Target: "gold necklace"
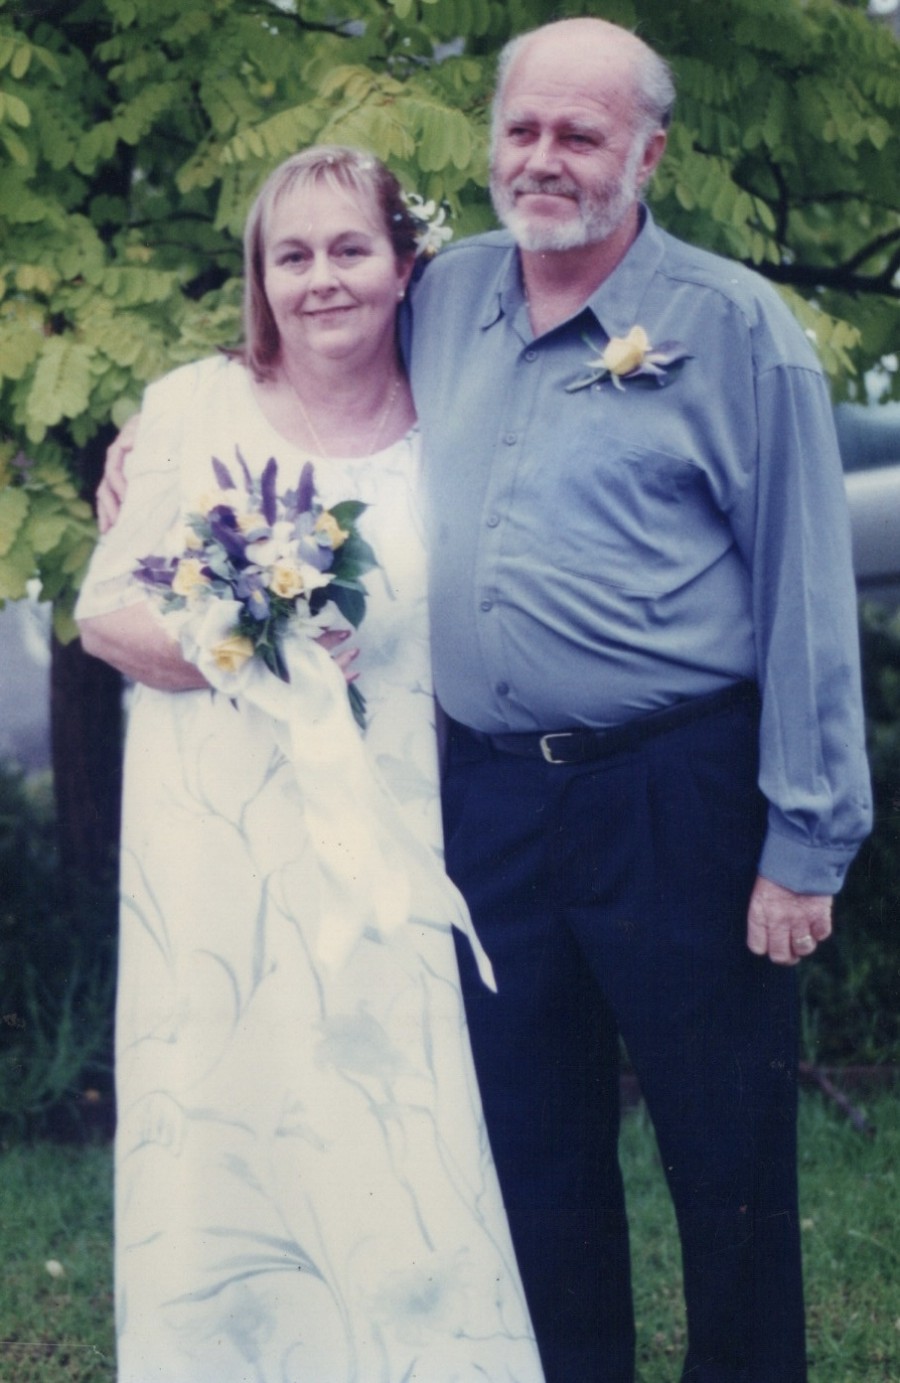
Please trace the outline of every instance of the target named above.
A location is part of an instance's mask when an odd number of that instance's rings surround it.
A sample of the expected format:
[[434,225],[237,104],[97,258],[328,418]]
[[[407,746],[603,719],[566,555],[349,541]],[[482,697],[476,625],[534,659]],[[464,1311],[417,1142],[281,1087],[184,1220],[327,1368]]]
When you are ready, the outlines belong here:
[[[375,454],[397,397],[402,377],[397,373],[371,440],[369,451],[363,454],[370,455]],[[300,395],[287,376],[284,376],[297,401],[303,419],[319,455],[327,459],[330,454],[324,445],[312,421]]]

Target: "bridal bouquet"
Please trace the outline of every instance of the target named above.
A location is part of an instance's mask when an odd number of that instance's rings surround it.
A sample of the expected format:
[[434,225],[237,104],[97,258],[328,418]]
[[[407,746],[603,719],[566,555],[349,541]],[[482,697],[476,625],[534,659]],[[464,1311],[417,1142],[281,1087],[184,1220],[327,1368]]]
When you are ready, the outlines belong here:
[[[365,615],[365,590],[359,579],[377,564],[373,551],[357,531],[357,521],[366,505],[349,499],[326,509],[316,493],[312,463],[305,464],[295,489],[278,494],[276,459],[270,459],[257,479],[237,451],[241,485],[219,459],[211,458],[217,487],[188,516],[173,553],[141,557],[133,575],[156,595],[165,614],[179,614],[179,638],[185,651],[221,690],[238,689],[242,673],[256,659],[283,681],[290,681],[285,641],[298,636],[315,637],[329,625],[331,604],[355,628]],[[365,725],[365,702],[356,685],[347,685],[354,717],[362,729]]]

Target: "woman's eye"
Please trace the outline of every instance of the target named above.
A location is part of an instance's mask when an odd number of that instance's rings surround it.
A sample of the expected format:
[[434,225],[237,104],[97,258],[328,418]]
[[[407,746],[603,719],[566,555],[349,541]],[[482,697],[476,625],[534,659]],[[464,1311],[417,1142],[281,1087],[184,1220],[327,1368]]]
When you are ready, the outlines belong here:
[[341,248],[338,253],[340,258],[349,259],[353,259],[363,257],[366,252],[362,246],[349,245]]

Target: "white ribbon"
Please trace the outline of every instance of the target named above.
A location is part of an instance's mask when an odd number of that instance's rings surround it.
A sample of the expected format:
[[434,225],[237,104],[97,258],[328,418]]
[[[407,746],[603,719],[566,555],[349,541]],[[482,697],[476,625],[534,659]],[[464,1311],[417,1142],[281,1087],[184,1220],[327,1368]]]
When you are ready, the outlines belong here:
[[291,681],[283,682],[253,657],[233,672],[225,672],[215,663],[210,650],[236,623],[230,601],[211,601],[198,624],[189,619],[181,628],[182,648],[218,691],[259,708],[270,717],[297,777],[305,823],[323,878],[323,912],[319,920],[317,959],[335,968],[344,963],[367,929],[386,936],[408,925],[454,926],[468,937],[483,983],[497,990],[491,964],[477,936],[466,903],[446,873],[436,853],[409,828],[368,750],[351,712],[344,677],[330,655],[302,631],[284,641],[283,652]]

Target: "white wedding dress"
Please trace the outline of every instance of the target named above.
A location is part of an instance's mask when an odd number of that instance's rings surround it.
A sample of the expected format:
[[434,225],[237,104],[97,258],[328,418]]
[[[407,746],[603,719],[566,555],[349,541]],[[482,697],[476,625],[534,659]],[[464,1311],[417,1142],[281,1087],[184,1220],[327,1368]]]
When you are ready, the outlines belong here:
[[[130,708],[124,793],[121,949],[117,1011],[116,1290],[120,1383],[540,1383],[542,1376],[488,1145],[468,1042],[449,919],[417,916],[388,932],[354,919],[339,962],[330,961],[321,922],[341,904],[317,858],[314,822],[304,810],[303,784],[276,725],[255,706],[210,691],[170,694],[137,687]],[[369,608],[358,633],[360,685],[368,702],[367,750],[405,825],[426,845],[441,880],[439,803],[422,540],[416,505],[418,438],[414,434],[372,458],[316,462],[316,483],[325,505],[356,497],[370,505],[359,523],[380,564],[366,579]],[[239,363],[213,359],[175,372],[148,391],[121,521],[98,548],[80,601],[79,616],[98,615],[144,597],[128,577],[138,557],[161,551],[164,535],[200,492],[213,489],[211,455],[231,465],[237,445],[252,471],[277,457],[280,486],[295,485],[305,455],[270,429]],[[347,792],[347,871],[364,890],[369,859],[353,851],[355,802]]]

